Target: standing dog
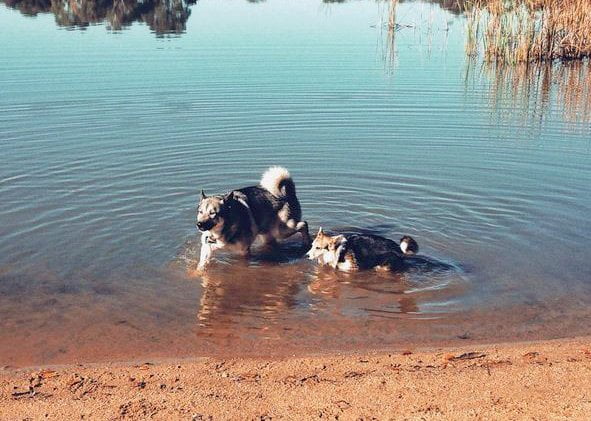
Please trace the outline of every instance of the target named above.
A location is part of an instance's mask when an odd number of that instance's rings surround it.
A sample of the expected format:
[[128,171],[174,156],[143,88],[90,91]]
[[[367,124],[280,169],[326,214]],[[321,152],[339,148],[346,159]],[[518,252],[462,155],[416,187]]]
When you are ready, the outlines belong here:
[[404,257],[413,255],[418,252],[418,245],[412,237],[408,236],[401,237],[400,244],[393,241],[377,235],[351,234],[332,236],[325,234],[321,227],[307,254],[308,258],[322,264],[326,264],[343,271],[354,271],[362,269],[377,269],[398,270],[404,267]]
[[214,251],[223,248],[232,249],[245,256],[249,254],[250,248],[257,236],[261,236],[267,245],[274,245],[277,240],[284,239],[298,232],[302,234],[306,247],[310,244],[307,222],[301,220],[301,207],[296,195],[295,185],[288,171],[281,167],[271,167],[263,175],[259,184],[232,191],[224,195],[208,196],[202,191],[197,213],[197,228],[202,232],[201,241],[202,245],[198,269],[202,270],[210,260]]

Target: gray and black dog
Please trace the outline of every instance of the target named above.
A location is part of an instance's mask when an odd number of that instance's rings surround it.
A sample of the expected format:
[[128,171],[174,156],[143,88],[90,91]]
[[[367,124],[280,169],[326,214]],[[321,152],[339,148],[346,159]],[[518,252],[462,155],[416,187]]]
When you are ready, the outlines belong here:
[[202,232],[201,241],[201,251],[198,269],[203,270],[216,250],[226,248],[247,256],[256,238],[260,236],[267,245],[274,245],[277,241],[291,236],[296,233],[301,233],[306,247],[311,243],[308,230],[308,224],[302,220],[301,207],[296,195],[295,185],[288,171],[281,167],[271,167],[263,175],[259,184],[235,190],[224,195],[206,196],[202,190],[201,198],[197,211],[197,228]]
[[416,254],[419,248],[417,243],[411,236],[403,236],[398,244],[394,241],[377,235],[365,234],[344,234],[332,236],[323,232],[322,228],[320,228],[307,254],[308,258],[324,265],[329,265],[336,269],[347,272],[368,269],[397,271],[404,267],[406,257]]

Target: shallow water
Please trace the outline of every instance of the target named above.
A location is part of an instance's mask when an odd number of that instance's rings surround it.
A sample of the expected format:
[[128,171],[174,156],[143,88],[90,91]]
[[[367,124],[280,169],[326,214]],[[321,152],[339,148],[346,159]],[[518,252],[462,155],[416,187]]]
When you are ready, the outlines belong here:
[[[369,1],[337,3],[271,1],[262,3],[203,0],[194,5],[176,4],[182,12],[145,11],[135,22],[115,14],[53,14],[12,2],[0,4],[0,314],[0,363],[14,365],[221,354],[293,354],[329,350],[384,349],[453,342],[534,339],[588,334],[591,323],[591,146],[590,65],[564,65],[523,70],[496,70],[465,59],[462,18],[433,4],[410,2],[399,5],[397,22],[410,25],[392,35],[383,27],[386,5]],[[256,250],[250,262],[223,254],[205,277],[189,276],[200,248],[193,217],[200,188],[211,194],[256,183],[263,170],[276,163],[288,167],[294,177],[305,218],[314,231],[320,226],[333,231],[368,231],[394,238],[410,233],[420,244],[422,255],[455,266],[453,271],[419,264],[404,274],[336,274],[302,259],[297,237],[271,255]]]

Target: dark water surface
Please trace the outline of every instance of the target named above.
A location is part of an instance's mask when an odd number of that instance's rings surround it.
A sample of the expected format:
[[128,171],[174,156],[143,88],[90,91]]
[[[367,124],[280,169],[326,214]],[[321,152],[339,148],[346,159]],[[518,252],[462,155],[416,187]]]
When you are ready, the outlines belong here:
[[[535,339],[591,334],[591,185],[590,66],[586,64],[505,70],[465,62],[463,18],[432,3],[401,3],[397,21],[410,25],[395,33],[395,48],[383,24],[386,5],[369,1],[335,2],[271,0],[263,3],[203,0],[196,3],[146,3],[137,11],[94,10],[90,1],[82,9],[59,3],[5,1],[0,7],[0,364],[14,365],[221,354],[295,354],[330,350],[387,349],[454,342]],[[364,230],[395,238],[408,233],[419,241],[423,255],[454,265],[455,271],[420,264],[405,274],[337,274],[301,259],[296,237],[272,256],[257,252],[249,263],[224,255],[204,277],[188,276],[200,249],[194,226],[194,211],[201,187],[212,194],[255,183],[268,165],[285,165],[295,178],[305,217],[313,229]]]

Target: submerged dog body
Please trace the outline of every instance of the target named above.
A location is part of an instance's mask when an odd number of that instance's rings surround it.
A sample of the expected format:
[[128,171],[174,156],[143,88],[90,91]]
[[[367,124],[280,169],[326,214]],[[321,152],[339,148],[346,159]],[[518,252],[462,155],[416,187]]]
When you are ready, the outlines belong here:
[[202,192],[197,212],[197,227],[202,233],[201,242],[202,246],[198,268],[202,270],[210,260],[214,251],[223,248],[231,249],[245,255],[249,253],[251,246],[257,237],[261,236],[267,245],[272,245],[277,241],[288,237],[300,231],[306,245],[310,244],[307,222],[301,220],[301,208],[296,195],[295,185],[288,171],[281,167],[271,167],[263,175],[259,185],[234,190],[224,195],[212,196],[207,196]]
[[413,255],[418,252],[418,245],[412,237],[408,236],[402,237],[400,244],[380,236],[365,234],[348,234],[332,236],[326,234],[320,229],[307,254],[310,259],[343,271],[352,271],[375,268],[395,271],[404,267],[404,257]]

